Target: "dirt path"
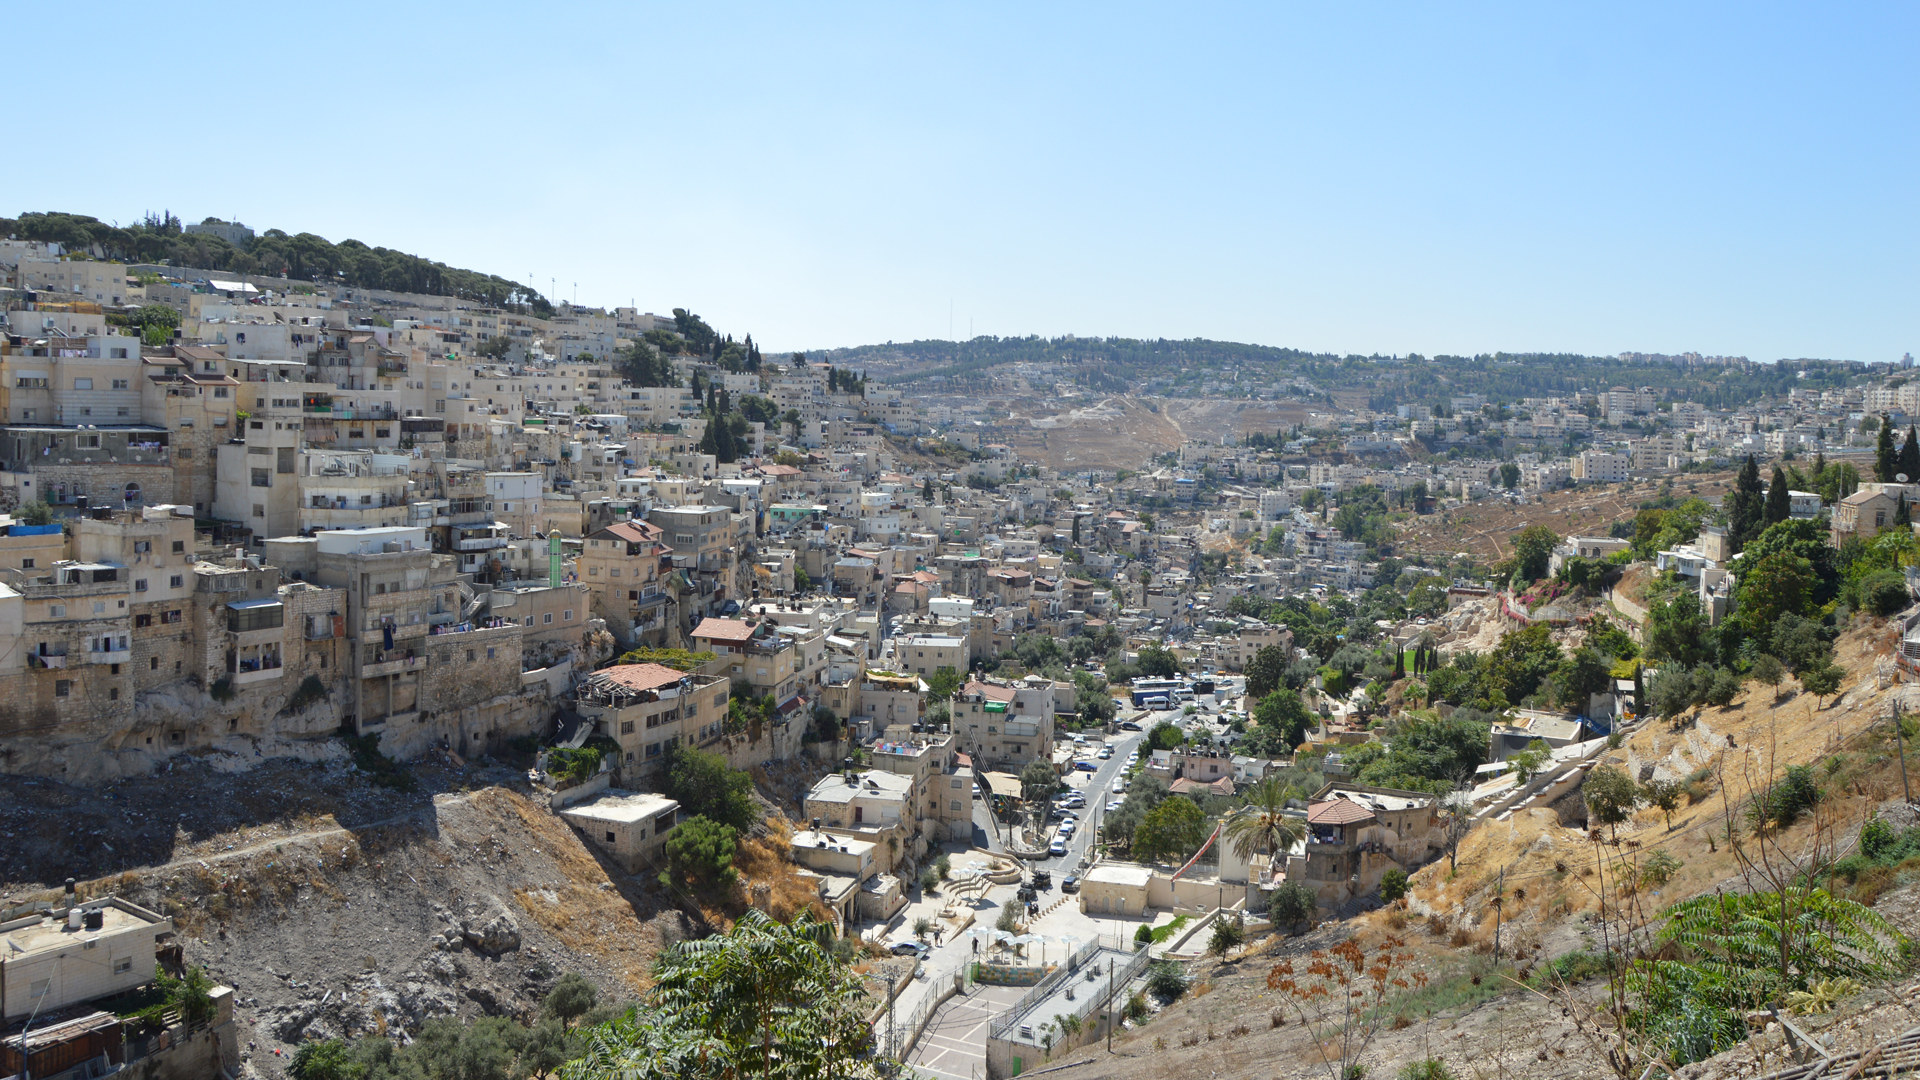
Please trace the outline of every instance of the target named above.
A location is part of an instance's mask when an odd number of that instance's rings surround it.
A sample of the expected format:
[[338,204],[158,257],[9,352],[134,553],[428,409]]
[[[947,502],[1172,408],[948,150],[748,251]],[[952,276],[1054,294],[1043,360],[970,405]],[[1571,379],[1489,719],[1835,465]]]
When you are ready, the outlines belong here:
[[184,856],[159,865],[142,868],[137,872],[157,873],[193,865],[209,865],[229,860],[242,858],[289,843],[299,842],[369,830],[416,819],[428,815],[436,816],[443,807],[468,802],[466,795],[454,795],[420,808],[380,819],[350,826],[338,826],[289,834],[228,851],[204,856]]

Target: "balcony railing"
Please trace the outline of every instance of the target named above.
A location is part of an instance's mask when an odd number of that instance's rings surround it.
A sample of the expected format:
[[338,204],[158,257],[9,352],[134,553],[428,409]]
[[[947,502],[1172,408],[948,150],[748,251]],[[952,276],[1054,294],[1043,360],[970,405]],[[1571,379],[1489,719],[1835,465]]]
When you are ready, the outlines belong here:
[[504,547],[508,545],[509,541],[507,537],[503,535],[494,536],[490,535],[459,539],[454,542],[454,548],[458,551],[480,551]]
[[361,664],[361,678],[371,678],[401,673],[407,671],[423,670],[427,665],[427,658],[425,654]]

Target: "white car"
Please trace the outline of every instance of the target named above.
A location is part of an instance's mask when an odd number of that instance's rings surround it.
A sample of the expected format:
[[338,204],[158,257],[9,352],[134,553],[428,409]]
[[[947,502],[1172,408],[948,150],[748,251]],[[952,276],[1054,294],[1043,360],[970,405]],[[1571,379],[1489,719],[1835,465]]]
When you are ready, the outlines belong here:
[[1106,747],[1101,750],[1097,756],[1101,760],[1106,760],[1110,759],[1114,756],[1111,747]]
[[1118,812],[1123,806],[1123,800],[1115,799],[1106,804],[1105,810],[1109,813]]
[[1065,856],[1068,852],[1064,841],[1060,839],[1055,839],[1049,846],[1049,855],[1056,857]]
[[1112,791],[1116,794],[1123,793],[1126,789],[1126,783],[1125,778],[1121,777],[1115,779],[1112,786]]
[[1057,831],[1057,835],[1063,839],[1070,838],[1076,830],[1076,821],[1069,819],[1062,822]]

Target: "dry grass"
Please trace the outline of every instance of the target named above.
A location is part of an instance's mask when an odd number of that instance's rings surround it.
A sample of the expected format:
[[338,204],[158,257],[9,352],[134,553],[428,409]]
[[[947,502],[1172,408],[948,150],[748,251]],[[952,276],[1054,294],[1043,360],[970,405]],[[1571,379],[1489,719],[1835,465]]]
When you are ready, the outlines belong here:
[[772,836],[762,839],[749,838],[740,842],[733,862],[741,877],[741,885],[747,898],[757,898],[760,887],[765,886],[768,913],[783,921],[802,910],[811,910],[818,918],[827,919],[828,912],[818,899],[818,885],[811,879],[801,876],[799,869],[788,857],[787,841],[779,834],[786,831],[782,828]]

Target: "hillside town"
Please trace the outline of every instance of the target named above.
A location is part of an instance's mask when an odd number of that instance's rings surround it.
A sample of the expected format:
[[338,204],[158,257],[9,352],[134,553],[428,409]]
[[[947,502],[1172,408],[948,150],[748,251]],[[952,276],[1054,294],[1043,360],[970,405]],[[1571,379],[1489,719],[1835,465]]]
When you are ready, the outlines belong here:
[[[261,887],[236,858],[219,885],[176,887],[186,854],[138,862],[104,842],[27,844],[49,821],[31,791],[122,791],[160,777],[246,777],[293,765],[401,791],[441,776],[424,811],[489,786],[529,807],[542,859],[566,845],[597,889],[723,935],[809,917],[871,970],[853,1014],[868,1056],[934,1077],[1014,1077],[1120,1034],[1145,1058],[1192,986],[1227,986],[1226,960],[1277,954],[1293,936],[1429,919],[1436,954],[1576,953],[1575,907],[1529,909],[1504,876],[1531,857],[1564,880],[1575,849],[1608,874],[1688,807],[1733,806],[1727,762],[1769,737],[1784,771],[1879,754],[1846,795],[1857,848],[1885,809],[1892,852],[1920,846],[1907,796],[1880,789],[1905,761],[1897,688],[1919,665],[1919,376],[1899,364],[1793,366],[1741,400],[1690,398],[1688,380],[1761,378],[1745,357],[1620,355],[1646,381],[1505,398],[1473,391],[1388,403],[1305,367],[1191,366],[1123,386],[1094,385],[1080,360],[1026,360],[926,375],[899,358],[762,353],[689,313],[515,304],[110,260],[44,240],[0,239],[0,634],[0,774],[39,786],[9,789],[0,862],[0,1075],[336,1076],[291,1064],[447,1016],[548,1019],[549,979],[470,995],[455,965],[530,950],[577,963],[607,1005],[639,991],[536,912],[541,890],[503,879],[465,914],[446,896],[431,945],[368,944],[348,969],[280,976],[247,972],[247,929],[209,924],[202,897]],[[201,1004],[129,1022],[133,995],[149,1007],[218,948],[230,965]],[[1167,417],[1128,461],[1076,467],[1073,448]],[[1772,757],[1759,784],[1763,843],[1784,844],[1796,814],[1771,808]],[[111,960],[83,978],[57,966],[81,937]],[[351,860],[400,860],[407,843],[360,837]],[[211,218],[195,228],[243,246],[248,228]],[[1635,1066],[1685,1056],[1656,1033]],[[1800,1029],[1784,1018],[1755,1023],[1752,1044]]]

